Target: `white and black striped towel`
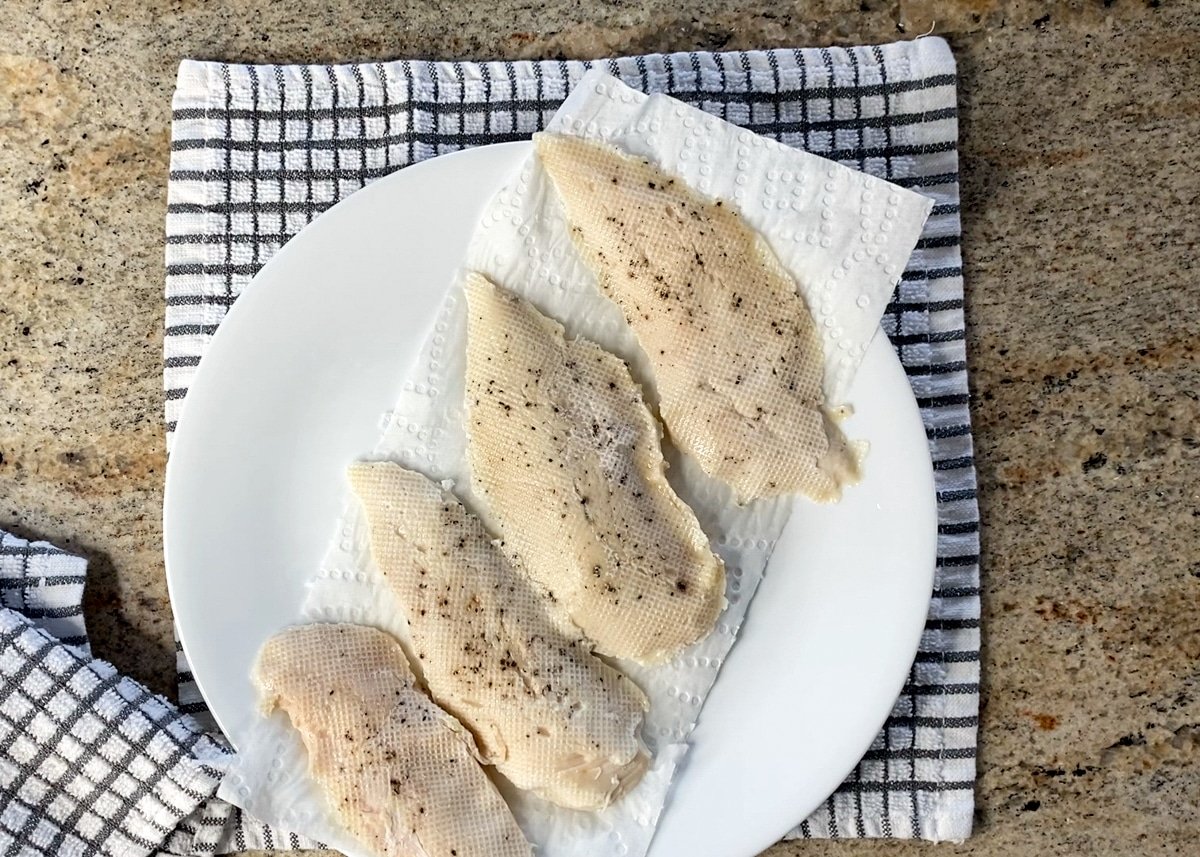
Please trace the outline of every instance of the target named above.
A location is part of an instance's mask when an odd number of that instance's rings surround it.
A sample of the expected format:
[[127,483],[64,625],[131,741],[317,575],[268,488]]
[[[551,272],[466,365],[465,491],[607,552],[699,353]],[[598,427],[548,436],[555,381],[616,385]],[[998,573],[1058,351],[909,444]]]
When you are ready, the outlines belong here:
[[[965,354],[960,237],[955,68],[949,49],[939,38],[871,47],[659,55],[598,61],[629,84],[649,92],[665,92],[759,133],[830,158],[933,197],[936,205],[882,322],[907,371],[925,423],[938,486],[939,540],[936,581],[925,635],[904,691],[873,747],[839,790],[793,832],[793,836],[962,839],[971,831],[979,697],[979,599],[978,526]],[[525,138],[541,128],[591,62],[475,63],[398,62],[336,66],[244,66],[191,62],[181,65],[174,105],[167,230],[166,415],[170,434],[193,374],[222,318],[256,272],[278,248],[324,210],[369,181],[420,160],[464,147]],[[296,845],[295,838],[245,823],[238,827],[236,844]],[[205,709],[180,654],[183,708],[202,717]]]
[[318,845],[291,832],[268,829],[214,796],[232,752],[219,733],[91,655],[81,609],[87,562],[44,542],[30,542],[0,531],[0,855],[7,857],[80,857],[95,854],[123,857],[218,854],[279,846],[293,850]]
[[[937,576],[926,634],[902,696],[875,745],[841,788],[794,833],[803,836],[887,836],[956,839],[970,834],[978,706],[978,533],[964,357],[953,61],[944,42],[931,40],[870,48],[658,56],[607,61],[608,68],[632,85],[676,95],[755,131],[833,158],[935,197],[936,207],[884,320],[921,404],[937,475],[940,535]],[[366,66],[316,67],[240,67],[185,62],[176,96],[169,201],[166,366],[168,431],[209,339],[242,288],[276,249],[324,209],[368,181],[414,161],[460,147],[523,137],[540,128],[587,63],[486,64],[401,62]],[[52,547],[2,534],[0,538],[0,849],[7,857],[99,853],[128,857],[161,851],[184,854],[312,845],[291,832],[267,829],[212,797],[229,749],[192,718],[89,654],[81,615],[84,562]],[[203,719],[206,712],[180,656],[182,707]]]
[[[45,543],[32,543],[0,532],[0,854],[11,857],[105,854],[115,857],[141,857],[171,846],[179,853],[211,852],[232,827],[230,808],[210,799],[220,782],[222,763],[230,752],[221,737],[207,733],[198,722],[105,663],[91,658],[81,613],[86,562]],[[192,833],[191,823],[207,815],[209,807],[222,814],[221,822],[211,827],[207,844]]]
[[[937,203],[882,323],[908,371],[925,422],[937,478],[940,538],[936,585],[925,636],[904,692],[872,749],[842,787],[793,833],[807,837],[885,836],[956,840],[970,834],[973,807],[979,674],[978,528],[965,356],[960,241],[955,69],[949,48],[938,38],[873,47],[661,55],[600,61],[610,72],[644,91],[669,93],[735,123],[931,196]],[[181,66],[174,109],[167,234],[166,420],[171,432],[194,371],[223,316],[257,271],[283,243],[324,210],[368,182],[414,162],[464,147],[525,138],[541,128],[591,62],[465,63],[403,62],[334,66],[244,66],[189,62]],[[203,705],[181,659],[181,698],[188,710],[202,714]]]

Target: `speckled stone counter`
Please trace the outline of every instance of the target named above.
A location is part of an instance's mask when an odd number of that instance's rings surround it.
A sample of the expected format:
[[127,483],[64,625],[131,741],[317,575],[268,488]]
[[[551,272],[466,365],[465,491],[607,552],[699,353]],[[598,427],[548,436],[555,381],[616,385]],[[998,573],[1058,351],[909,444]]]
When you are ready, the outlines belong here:
[[[171,618],[161,559],[163,243],[170,99],[177,61],[184,57],[246,61],[593,56],[636,52],[888,41],[933,30],[949,39],[959,59],[968,341],[984,530],[984,679],[977,836],[966,844],[936,846],[945,855],[1127,855],[1197,853],[1200,830],[1200,253],[1200,3],[1168,0],[807,2],[685,0],[406,3],[262,3],[143,0],[124,2],[5,0],[0,15],[0,527],[76,549],[91,560],[86,611],[98,655],[168,694],[174,681]],[[914,854],[931,848],[919,843],[780,844],[769,854]]]

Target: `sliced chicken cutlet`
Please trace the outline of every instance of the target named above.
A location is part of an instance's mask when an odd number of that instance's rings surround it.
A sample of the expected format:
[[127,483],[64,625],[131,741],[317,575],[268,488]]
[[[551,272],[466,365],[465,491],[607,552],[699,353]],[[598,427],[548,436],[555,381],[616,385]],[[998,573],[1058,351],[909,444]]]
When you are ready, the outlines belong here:
[[704,471],[732,486],[741,502],[798,492],[820,502],[839,499],[842,486],[858,480],[858,459],[833,420],[822,391],[824,356],[816,325],[794,282],[763,239],[730,206],[705,199],[649,162],[626,155],[609,146],[572,137],[536,134],[536,152],[565,207],[573,240],[596,275],[602,292],[620,307],[653,367],[661,417],[674,442],[697,460]]
[[474,742],[463,727],[415,686],[413,673],[398,642],[374,628],[341,624],[316,624],[286,629],[267,641],[260,653],[253,673],[264,710],[283,709],[298,730],[308,753],[310,774],[323,791],[342,825],[370,852],[381,857],[529,857],[533,854],[503,799],[477,762]]
[[453,496],[422,475],[387,461],[354,464],[348,473],[368,519],[372,556],[405,612],[417,665],[434,699],[472,730],[485,758],[517,786],[564,807],[597,811],[622,795],[642,777],[649,759],[638,733],[648,701],[630,680],[597,658],[553,600],[511,562],[482,524]]
[[646,663],[660,661],[710,632],[724,604],[725,572],[694,515],[667,483],[657,424],[623,361],[583,338],[567,342],[561,326],[512,293],[497,287],[479,274],[471,274],[466,284],[469,313],[466,386],[470,462],[475,485],[485,498],[509,548],[513,549],[530,575],[551,592],[601,653]]

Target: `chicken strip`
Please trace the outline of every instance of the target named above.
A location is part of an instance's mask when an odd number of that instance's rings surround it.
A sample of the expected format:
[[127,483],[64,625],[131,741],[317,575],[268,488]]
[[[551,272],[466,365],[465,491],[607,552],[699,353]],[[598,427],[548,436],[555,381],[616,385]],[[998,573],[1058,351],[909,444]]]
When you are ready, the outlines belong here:
[[463,727],[418,689],[402,648],[391,636],[372,628],[341,624],[317,624],[288,628],[267,641],[260,653],[253,674],[266,713],[280,707],[299,732],[308,753],[310,775],[321,787],[341,824],[374,855],[390,857],[530,857],[533,853],[500,795],[477,762],[474,742]]
[[517,786],[564,807],[597,811],[622,795],[642,777],[649,759],[638,734],[647,704],[644,693],[620,673],[597,658],[554,601],[555,595],[541,591],[519,566],[514,566],[484,526],[452,496],[422,475],[390,462],[363,462],[351,467],[349,477],[367,515],[373,558],[405,612],[417,664],[434,699],[472,730],[485,758]]
[[705,472],[731,485],[741,502],[799,492],[818,502],[839,499],[842,486],[858,480],[858,459],[832,418],[822,391],[824,356],[816,325],[793,280],[761,237],[730,206],[704,198],[645,160],[630,157],[611,147],[573,137],[536,134],[536,151],[566,209],[573,240],[596,275],[602,292],[620,307],[653,367],[661,417],[675,444],[695,458]]
[[663,660],[710,632],[724,604],[725,577],[722,561],[713,554],[694,514],[667,483],[658,427],[624,361],[583,339],[566,342],[561,326],[512,293],[499,289],[481,275],[471,274],[466,282],[469,316],[466,382],[470,457],[474,484],[487,501],[503,535],[536,582],[553,592],[573,620],[602,653],[645,663]]

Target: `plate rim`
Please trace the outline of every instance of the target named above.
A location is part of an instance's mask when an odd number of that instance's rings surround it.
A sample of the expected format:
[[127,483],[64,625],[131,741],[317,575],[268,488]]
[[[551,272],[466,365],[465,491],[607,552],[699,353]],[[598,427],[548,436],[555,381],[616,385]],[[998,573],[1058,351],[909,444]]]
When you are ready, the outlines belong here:
[[[189,648],[188,635],[181,625],[176,607],[178,584],[171,557],[177,555],[173,548],[173,514],[180,478],[179,455],[171,454],[190,442],[189,402],[196,399],[191,395],[198,385],[204,390],[214,361],[202,359],[237,333],[238,322],[231,327],[228,322],[237,313],[243,315],[253,311],[254,303],[270,299],[257,297],[263,291],[254,287],[287,262],[289,249],[301,239],[321,230],[327,214],[355,199],[362,206],[364,197],[386,194],[392,184],[409,182],[427,172],[445,169],[448,162],[462,158],[470,158],[483,149],[493,152],[516,151],[533,146],[530,141],[505,141],[443,153],[398,169],[358,189],[321,212],[282,245],[249,281],[217,325],[190,381],[176,421],[172,444],[164,469],[164,486],[161,518],[164,570],[175,635],[190,665],[193,660]],[[231,745],[235,743],[220,714],[209,704],[202,677],[193,672],[193,679],[212,718]],[[397,377],[397,392],[401,380]],[[332,533],[333,521],[328,525]]]

